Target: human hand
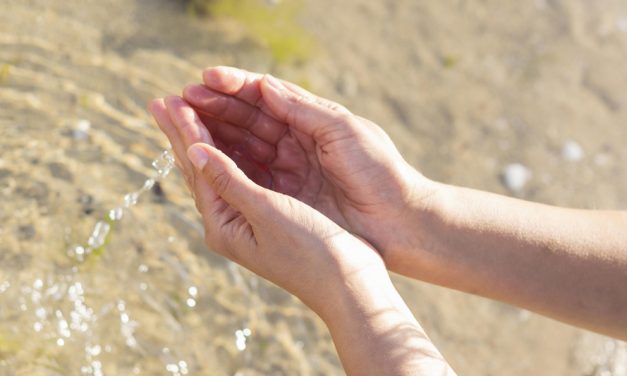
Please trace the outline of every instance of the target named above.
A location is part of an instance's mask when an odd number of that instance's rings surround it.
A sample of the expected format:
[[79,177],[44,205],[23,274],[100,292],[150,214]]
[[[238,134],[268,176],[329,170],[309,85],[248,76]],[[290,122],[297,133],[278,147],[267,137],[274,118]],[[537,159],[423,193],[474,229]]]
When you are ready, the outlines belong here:
[[[221,254],[282,287],[299,298],[322,318],[328,327],[347,374],[364,375],[394,374],[398,375],[437,374],[454,373],[430,341],[393,286],[380,255],[364,241],[360,240],[308,205],[294,198],[260,186],[246,176],[229,157],[216,148],[211,134],[191,107],[179,97],[169,97],[151,102],[150,109],[159,125],[170,141],[179,165],[195,198],[196,206],[202,215],[207,245]],[[232,154],[234,149],[221,145]]]
[[380,285],[392,288],[384,265],[379,254],[366,243],[358,239],[306,204],[286,195],[272,191],[257,184],[248,178],[231,159],[213,146],[212,136],[191,107],[179,97],[169,97],[164,100],[155,100],[150,105],[150,109],[161,128],[169,139],[181,169],[195,196],[196,205],[203,218],[207,246],[212,249],[291,292],[299,298],[323,318],[334,316],[330,310],[338,309],[339,303],[346,300],[346,287],[350,286],[351,294],[357,292],[365,297],[373,294],[363,287],[365,281],[381,280]]
[[271,77],[227,67],[208,68],[203,75],[204,85],[187,86],[182,95],[198,112],[202,121],[211,132],[218,147],[235,160],[242,170],[256,182],[270,189],[290,195],[320,211],[344,228],[365,238],[381,252],[384,258],[400,239],[398,232],[412,202],[412,208],[425,203],[437,186],[417,172],[404,160],[387,134],[375,124],[352,113],[342,106],[316,96],[297,86]]

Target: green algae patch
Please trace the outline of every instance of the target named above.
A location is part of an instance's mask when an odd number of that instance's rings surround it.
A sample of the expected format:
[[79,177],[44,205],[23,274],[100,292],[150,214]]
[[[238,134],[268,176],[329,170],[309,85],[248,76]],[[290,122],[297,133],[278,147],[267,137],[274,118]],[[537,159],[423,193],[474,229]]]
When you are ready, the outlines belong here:
[[3,64],[1,65],[0,66],[0,84],[1,84],[8,80],[9,77],[11,72],[11,65],[9,64]]
[[455,67],[459,64],[461,59],[458,57],[454,55],[447,55],[442,58],[442,66],[447,69],[451,69]]
[[316,40],[295,21],[302,6],[301,1],[284,1],[272,6],[260,0],[192,0],[189,4],[189,12],[194,15],[205,15],[217,19],[235,20],[245,28],[251,38],[268,49],[275,62],[279,64],[302,63],[311,58],[316,48]]
[[15,339],[1,332],[0,333],[0,359],[5,359],[18,352],[20,348],[20,343]]

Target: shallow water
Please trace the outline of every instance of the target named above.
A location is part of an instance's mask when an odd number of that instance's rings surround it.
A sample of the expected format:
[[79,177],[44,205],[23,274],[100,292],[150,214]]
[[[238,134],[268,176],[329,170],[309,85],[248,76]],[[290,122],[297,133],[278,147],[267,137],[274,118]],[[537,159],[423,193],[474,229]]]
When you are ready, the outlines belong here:
[[[303,20],[324,47],[320,58],[303,67],[274,68],[268,55],[245,38],[237,27],[190,19],[179,2],[162,0],[85,0],[78,4],[59,0],[0,0],[0,245],[0,375],[199,374],[205,375],[342,374],[326,329],[316,317],[287,294],[205,250],[198,218],[177,172],[150,189],[113,225],[105,246],[81,262],[67,252],[76,244],[87,245],[97,223],[125,203],[154,172],[151,163],[167,145],[143,109],[148,99],[170,93],[199,78],[199,70],[206,65],[235,64],[262,71],[272,70],[293,80],[303,81],[381,123],[394,137],[410,160],[434,179],[503,192],[498,173],[508,163],[523,162],[534,175],[520,197],[558,204],[586,207],[626,207],[627,175],[621,170],[626,152],[620,140],[627,139],[624,89],[627,39],[621,26],[627,11],[622,2],[537,2],[532,6],[484,2],[471,6],[462,1],[430,2],[410,1],[378,2],[325,0],[308,3]],[[397,285],[428,332],[461,375],[540,374],[625,375],[626,345],[580,331],[511,307],[398,278]],[[569,138],[581,143],[585,156],[579,163],[566,163],[559,152]],[[352,35],[340,26],[351,25]]]

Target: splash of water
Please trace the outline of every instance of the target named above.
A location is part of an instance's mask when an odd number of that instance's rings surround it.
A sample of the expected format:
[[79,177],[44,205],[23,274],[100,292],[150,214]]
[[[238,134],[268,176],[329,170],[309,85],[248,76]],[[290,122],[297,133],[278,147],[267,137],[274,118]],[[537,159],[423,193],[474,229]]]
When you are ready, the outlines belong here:
[[175,161],[170,151],[165,150],[152,163],[154,170],[153,174],[147,179],[139,190],[126,194],[121,205],[110,210],[106,218],[97,222],[87,242],[87,245],[73,245],[68,251],[68,255],[81,263],[91,254],[105,246],[113,224],[122,220],[126,211],[136,205],[140,197],[154,187],[156,183],[168,176],[174,166]]

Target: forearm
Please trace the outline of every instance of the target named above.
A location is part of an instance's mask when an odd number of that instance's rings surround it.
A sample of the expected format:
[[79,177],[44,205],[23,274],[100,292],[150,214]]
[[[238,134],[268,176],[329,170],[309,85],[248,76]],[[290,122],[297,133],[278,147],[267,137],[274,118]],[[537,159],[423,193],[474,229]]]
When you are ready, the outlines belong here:
[[386,275],[384,282],[379,278],[366,275],[359,283],[346,286],[339,302],[335,303],[329,302],[333,309],[325,315],[321,315],[328,327],[347,375],[454,375],[454,373],[419,325]]
[[448,186],[443,186],[430,200],[430,210],[425,211],[423,204],[414,211],[414,217],[407,221],[397,249],[390,252],[386,260],[390,269],[401,274],[510,303],[573,324],[618,337],[627,339],[627,213],[576,210],[559,208],[522,201],[484,192]]

